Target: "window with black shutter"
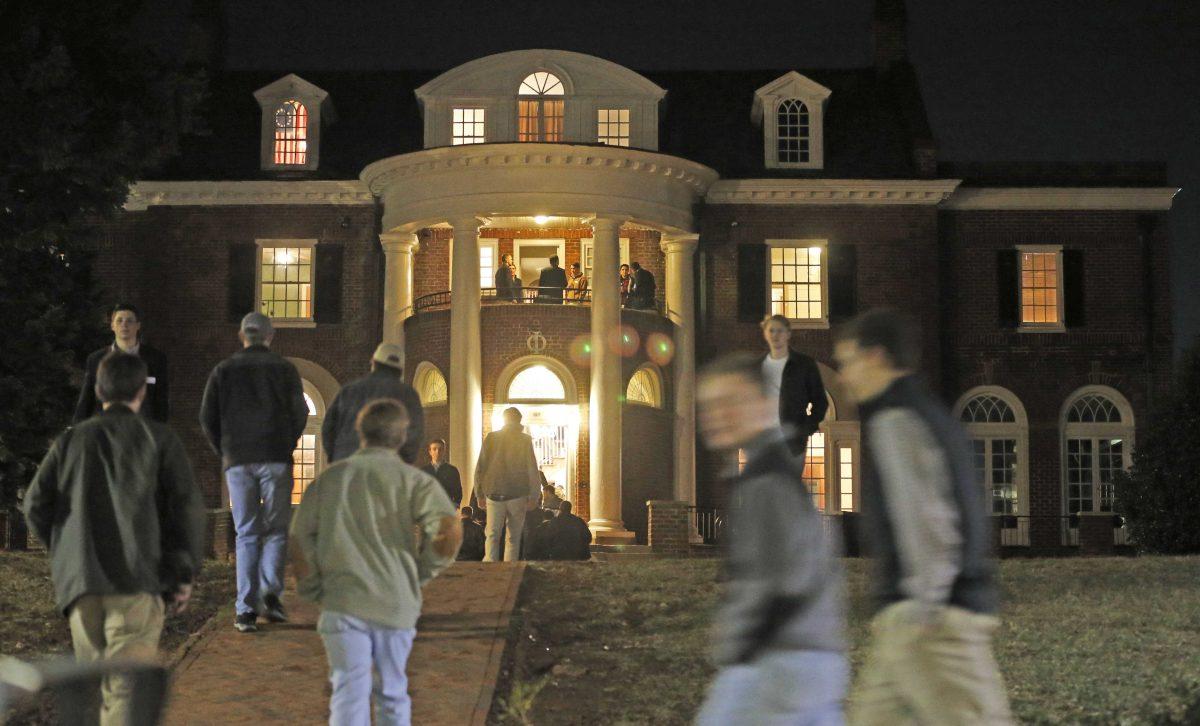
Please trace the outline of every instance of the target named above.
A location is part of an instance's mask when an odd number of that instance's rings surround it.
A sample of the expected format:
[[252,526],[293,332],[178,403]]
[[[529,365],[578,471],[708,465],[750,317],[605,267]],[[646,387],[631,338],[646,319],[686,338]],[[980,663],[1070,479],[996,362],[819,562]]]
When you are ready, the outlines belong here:
[[1081,327],[1085,325],[1084,269],[1083,250],[1069,249],[1062,252],[1064,325],[1069,328]]
[[1020,322],[1020,295],[1019,252],[1014,249],[1006,249],[997,251],[997,283],[998,319],[1000,327],[1009,328],[1016,328]]
[[1018,270],[1018,304],[1019,326],[1021,330],[1048,332],[1064,330],[1064,301],[1065,279],[1062,247],[1054,245],[1022,245],[1017,248]]
[[850,244],[832,244],[828,246],[829,314],[830,319],[844,320],[854,316],[857,312],[857,246]]
[[744,322],[760,322],[766,314],[767,280],[767,247],[760,243],[755,244],[745,244],[737,246],[737,278],[738,320]]
[[238,322],[247,314],[256,310],[256,268],[258,256],[258,245],[251,243],[234,243],[229,248],[229,271],[227,305],[227,315],[230,322]]
[[316,245],[315,264],[315,301],[314,320],[319,324],[336,324],[342,321],[344,245],[338,244],[322,243]]

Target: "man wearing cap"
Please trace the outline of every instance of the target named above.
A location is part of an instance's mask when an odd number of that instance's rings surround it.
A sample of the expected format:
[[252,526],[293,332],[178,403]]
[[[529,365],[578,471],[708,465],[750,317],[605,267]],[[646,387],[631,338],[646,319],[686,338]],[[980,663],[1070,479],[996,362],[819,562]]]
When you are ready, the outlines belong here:
[[377,347],[371,361],[369,374],[343,387],[337,395],[328,410],[322,424],[322,443],[331,463],[347,458],[360,448],[359,436],[355,428],[356,418],[365,405],[375,399],[387,398],[399,400],[405,405],[409,418],[408,436],[399,451],[401,457],[406,463],[414,464],[424,444],[424,424],[422,403],[417,392],[403,380],[404,350],[399,344],[383,342]]
[[536,508],[539,500],[541,479],[531,437],[523,431],[521,411],[514,407],[509,407],[503,412],[504,426],[500,429],[489,433],[484,439],[475,474],[475,498],[480,506],[487,510],[485,562],[494,562],[500,560],[500,536],[504,532],[504,561],[514,561],[518,559],[527,510]]
[[239,336],[244,348],[217,365],[208,378],[201,405],[200,423],[214,450],[221,456],[233,514],[236,536],[237,593],[235,627],[241,632],[254,632],[260,611],[272,622],[285,622],[287,618],[280,599],[287,552],[287,534],[291,516],[292,462],[293,452],[306,424],[308,412],[298,371],[289,361],[268,349],[274,333],[270,318],[254,311],[242,319]]

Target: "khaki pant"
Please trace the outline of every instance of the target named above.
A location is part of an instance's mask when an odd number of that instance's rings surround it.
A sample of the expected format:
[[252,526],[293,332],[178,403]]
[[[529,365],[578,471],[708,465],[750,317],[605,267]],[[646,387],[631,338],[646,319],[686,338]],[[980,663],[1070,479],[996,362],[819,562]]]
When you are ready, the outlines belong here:
[[[158,655],[158,646],[164,620],[164,604],[161,597],[146,593],[129,595],[82,596],[70,607],[69,620],[76,660],[82,663],[116,659],[133,661],[156,662]],[[129,721],[129,710],[133,684],[131,678],[121,675],[112,675],[104,678],[101,685],[100,723],[104,726],[125,726]]]
[[958,607],[948,607],[932,624],[915,623],[916,601],[903,601],[884,608],[871,623],[872,641],[867,662],[851,698],[848,721],[855,726],[892,726],[896,724],[946,725],[1011,724],[1012,719],[1002,678],[991,650],[991,637],[999,623],[997,617],[975,613]]
[[500,534],[504,531],[504,549],[503,560],[507,562],[520,560],[520,548],[529,500],[523,497],[502,501],[497,501],[489,498],[486,502],[487,518],[485,528],[485,562],[496,562],[500,560]]

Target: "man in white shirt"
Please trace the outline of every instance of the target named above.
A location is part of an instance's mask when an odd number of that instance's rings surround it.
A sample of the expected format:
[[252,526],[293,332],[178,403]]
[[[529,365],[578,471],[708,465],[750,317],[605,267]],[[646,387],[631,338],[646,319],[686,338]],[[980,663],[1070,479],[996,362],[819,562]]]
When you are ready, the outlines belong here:
[[784,431],[790,452],[803,457],[809,436],[816,432],[828,409],[828,401],[818,367],[812,358],[790,348],[791,324],[785,316],[776,314],[766,317],[760,325],[769,350],[762,362],[762,373],[768,393],[779,401],[776,411],[778,424]]

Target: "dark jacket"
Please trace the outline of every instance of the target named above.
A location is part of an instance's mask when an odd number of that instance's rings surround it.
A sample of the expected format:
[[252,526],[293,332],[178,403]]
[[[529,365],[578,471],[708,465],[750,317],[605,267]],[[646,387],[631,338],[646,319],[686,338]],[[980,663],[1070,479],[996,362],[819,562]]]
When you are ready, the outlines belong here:
[[533,448],[531,437],[522,431],[522,427],[518,425],[513,427],[506,426],[487,435],[482,444],[475,474],[476,491],[472,496],[476,499],[482,497],[503,500],[526,497],[535,499],[540,496],[540,486],[541,478]]
[[539,302],[558,303],[563,302],[564,289],[567,284],[567,278],[565,270],[560,267],[548,267],[541,270],[538,283],[538,298]]
[[777,428],[746,448],[747,462],[743,471],[732,480],[731,494],[739,506],[730,509],[730,547],[727,565],[730,578],[715,621],[715,661],[720,665],[749,662],[767,649],[845,651],[844,622],[840,568],[835,558],[835,546],[829,539],[802,479],[802,463],[791,455]]
[[913,375],[895,380],[881,395],[858,406],[863,426],[863,443],[871,465],[864,468],[862,491],[862,532],[869,553],[877,559],[876,596],[880,607],[907,598],[932,606],[949,604],[984,613],[994,612],[998,601],[990,552],[990,525],[984,491],[976,479],[964,430]]
[[456,559],[462,561],[481,561],[485,553],[485,533],[483,527],[470,519],[460,519],[463,531],[463,540]]
[[[147,394],[139,412],[157,421],[167,423],[169,416],[169,375],[167,357],[160,351],[144,343],[139,345],[137,354],[147,365]],[[98,366],[101,360],[115,349],[115,345],[109,345],[95,351],[88,356],[85,365],[85,376],[73,418],[73,423],[78,423],[91,417],[98,413],[102,407],[95,393]]]
[[585,522],[579,517],[569,513],[560,512],[546,523],[549,552],[549,560],[589,560],[591,556],[590,547],[592,540],[592,533]]
[[649,309],[655,306],[656,283],[653,274],[644,268],[632,271],[632,279],[627,300],[627,307],[635,309]]
[[[322,444],[331,463],[348,457],[358,450],[360,444],[355,425],[356,418],[364,406],[371,401],[380,398],[391,398],[400,400],[407,408],[409,423],[406,440],[399,453],[406,463],[414,464],[424,445],[424,414],[420,398],[416,391],[403,380],[402,371],[388,366],[381,365],[367,375],[348,384],[341,389],[326,412],[321,428]],[[457,507],[458,500],[452,497]]]
[[515,300],[519,298],[520,294],[518,278],[515,277],[508,265],[501,264],[496,273],[495,283],[497,292],[496,293],[497,298],[501,300]]
[[30,527],[48,548],[57,607],[65,613],[79,596],[171,592],[180,584],[191,582],[202,562],[204,515],[201,493],[194,483],[191,466],[179,437],[166,425],[135,414],[126,406],[115,405],[61,434],[45,457],[25,495],[24,512]]
[[265,346],[253,345],[240,350],[216,366],[208,378],[201,405],[200,423],[212,447],[222,458],[223,468],[252,463],[290,463],[297,442],[307,422],[308,409],[304,399],[300,377],[294,365]]
[[817,431],[827,412],[828,400],[817,364],[812,358],[792,349],[784,367],[780,392],[780,422],[793,434],[789,439],[789,447],[794,455],[804,454],[808,437]]
[[462,498],[462,490],[459,470],[454,466],[448,463],[444,463],[435,468],[432,463],[420,467],[420,469],[437,479],[445,491],[451,502],[457,507],[461,506]]

